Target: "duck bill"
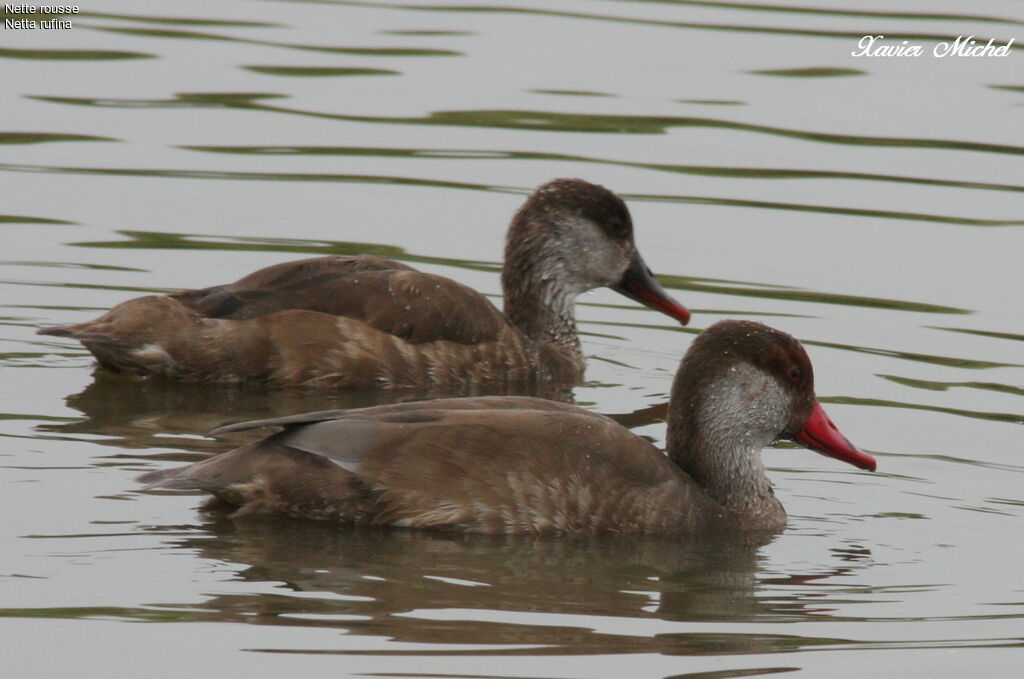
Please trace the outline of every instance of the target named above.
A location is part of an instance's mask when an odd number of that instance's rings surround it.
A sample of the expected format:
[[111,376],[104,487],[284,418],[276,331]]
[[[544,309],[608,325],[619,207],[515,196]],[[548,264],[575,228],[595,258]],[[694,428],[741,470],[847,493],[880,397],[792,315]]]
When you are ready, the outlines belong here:
[[636,253],[619,283],[610,287],[615,291],[653,309],[660,311],[677,320],[684,326],[689,322],[691,314],[687,309],[672,298],[662,287],[658,282],[639,254]]
[[876,459],[860,451],[846,439],[831,420],[819,403],[815,401],[811,414],[801,431],[794,437],[795,441],[808,448],[827,456],[833,457],[865,470],[876,471]]

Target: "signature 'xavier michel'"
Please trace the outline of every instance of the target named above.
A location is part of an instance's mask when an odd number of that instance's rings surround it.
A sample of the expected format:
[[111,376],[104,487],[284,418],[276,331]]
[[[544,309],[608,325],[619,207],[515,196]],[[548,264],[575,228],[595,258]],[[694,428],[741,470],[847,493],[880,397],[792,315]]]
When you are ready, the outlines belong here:
[[686,323],[691,314],[663,291],[636,250],[630,213],[621,198],[603,187],[577,179],[559,179],[537,188],[515,215],[508,230],[502,278],[504,314],[481,294],[448,278],[421,272],[400,263],[370,256],[313,258],[266,267],[228,285],[128,300],[91,322],[40,329],[38,333],[77,339],[94,355],[102,369],[200,382],[254,383],[270,387],[429,389],[463,392],[509,385],[578,382],[586,366],[576,330],[574,307],[578,295],[604,285]]

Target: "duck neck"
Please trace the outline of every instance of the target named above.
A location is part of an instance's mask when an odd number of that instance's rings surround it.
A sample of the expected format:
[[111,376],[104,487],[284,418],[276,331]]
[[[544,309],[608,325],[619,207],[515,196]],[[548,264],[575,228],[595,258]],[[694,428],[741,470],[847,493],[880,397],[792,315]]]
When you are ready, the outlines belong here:
[[505,315],[527,338],[562,355],[569,355],[577,362],[582,362],[582,352],[575,319],[575,304],[577,296],[586,290],[567,269],[568,263],[557,242],[544,234],[551,229],[543,229],[518,214],[509,231],[502,277]]
[[523,334],[536,342],[555,345],[580,351],[580,344],[577,334],[574,310],[577,293],[568,289],[553,277],[519,280],[505,278],[503,282],[505,299],[504,310],[506,316]]
[[[774,492],[761,457],[761,451],[774,440],[780,419],[785,417],[780,405],[753,409],[748,395],[778,388],[772,380],[755,368],[746,364],[738,364],[724,379],[700,384],[677,378],[670,407],[673,413],[668,430],[667,449],[670,458],[692,477],[707,495],[730,514],[735,514],[752,527],[779,527],[784,523],[785,513]],[[783,399],[758,399],[763,403],[785,403]]]
[[671,456],[698,484],[709,497],[731,514],[742,516],[747,521],[758,524],[764,523],[775,524],[784,514],[781,504],[776,497],[760,456],[761,444],[751,445],[740,444],[718,445],[704,445],[699,455],[683,463],[675,456]]

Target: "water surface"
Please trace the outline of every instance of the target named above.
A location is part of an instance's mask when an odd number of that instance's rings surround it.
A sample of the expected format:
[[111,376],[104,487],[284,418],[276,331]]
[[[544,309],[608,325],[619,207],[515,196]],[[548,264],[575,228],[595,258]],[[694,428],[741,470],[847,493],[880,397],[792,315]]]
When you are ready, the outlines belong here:
[[[2,78],[0,254],[0,473],[6,530],[0,533],[3,650],[12,677],[179,676],[183,674],[438,677],[732,677],[782,673],[823,676],[1017,677],[1023,662],[1022,513],[1024,166],[1022,57],[935,59],[931,47],[960,35],[1021,41],[1020,4],[990,0],[959,10],[910,1],[868,11],[852,3],[789,4],[583,0],[554,3],[308,2],[179,2],[159,5],[97,0],[81,7],[70,30],[5,30],[0,36]],[[880,460],[873,475],[784,444],[764,453],[791,526],[772,540],[474,538],[356,530],[285,521],[232,522],[198,513],[199,496],[139,492],[133,476],[230,449],[244,438],[211,440],[201,434],[222,421],[379,402],[382,395],[271,394],[93,378],[91,357],[74,343],[33,334],[38,327],[83,320],[134,295],[226,282],[262,266],[307,255],[369,253],[395,258],[499,296],[498,267],[508,218],[532,187],[559,175],[602,183],[627,197],[646,260],[695,317],[685,329],[606,290],[589,294],[578,308],[590,368],[571,398],[662,443],[669,379],[694,332],[724,317],[760,320],[799,336],[815,361],[818,394],[846,435]],[[919,59],[854,59],[858,39],[867,33],[926,47]]]

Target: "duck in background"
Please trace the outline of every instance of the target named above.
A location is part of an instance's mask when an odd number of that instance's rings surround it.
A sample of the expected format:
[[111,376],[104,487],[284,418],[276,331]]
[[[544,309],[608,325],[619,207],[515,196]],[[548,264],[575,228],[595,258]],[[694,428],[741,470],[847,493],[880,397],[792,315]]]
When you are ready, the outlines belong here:
[[577,179],[558,179],[538,187],[514,216],[508,231],[503,270],[504,314],[481,294],[448,278],[421,272],[401,263],[370,256],[329,256],[272,265],[227,285],[128,300],[91,322],[38,329],[39,334],[77,339],[94,355],[100,367],[111,371],[197,382],[244,383],[274,388],[299,387],[330,389],[428,389],[458,393],[553,384],[570,385],[581,380],[585,366],[573,311],[578,295],[604,285],[686,324],[691,314],[660,287],[636,249],[630,212],[623,200],[606,188]]

